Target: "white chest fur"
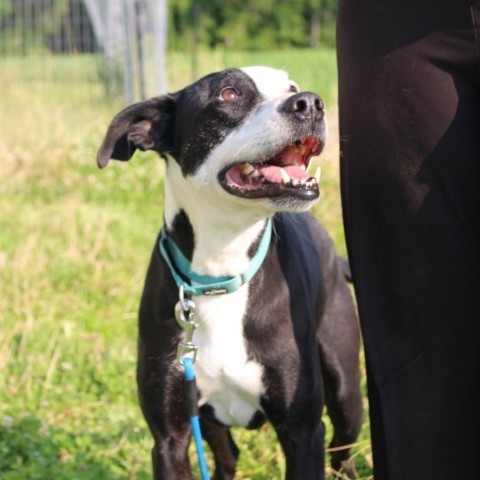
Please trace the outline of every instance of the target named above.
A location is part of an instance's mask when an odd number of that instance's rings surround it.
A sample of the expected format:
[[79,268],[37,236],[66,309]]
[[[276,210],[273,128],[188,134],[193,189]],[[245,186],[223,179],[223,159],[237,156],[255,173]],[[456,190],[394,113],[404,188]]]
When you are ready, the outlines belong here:
[[260,396],[263,392],[262,376],[263,370],[260,364],[248,359],[243,330],[243,319],[246,308],[248,296],[248,285],[245,285],[234,293],[212,297],[198,297],[194,299],[197,306],[197,318],[199,326],[194,335],[194,342],[198,347],[198,359],[196,365],[197,384],[201,393],[200,405],[207,403],[214,408],[216,418],[224,424],[232,426],[247,426],[256,411],[261,410],[260,403]]
[[[208,403],[214,408],[216,418],[227,426],[247,426],[260,407],[260,397],[265,390],[262,382],[263,368],[256,362],[248,359],[244,335],[243,323],[248,301],[248,283],[233,293],[215,296],[193,297],[196,307],[196,320],[199,325],[192,342],[198,346],[197,362],[195,366],[198,386],[201,394],[200,405]],[[236,201],[230,202],[216,194],[210,183],[203,183],[195,176],[184,177],[177,163],[173,159],[168,165],[165,186],[165,220],[170,229],[176,216],[181,209],[186,213],[194,231],[195,243],[192,260],[192,268],[196,273],[214,276],[234,276],[245,272],[250,262],[248,250],[265,228],[266,218],[259,209],[240,209]]]

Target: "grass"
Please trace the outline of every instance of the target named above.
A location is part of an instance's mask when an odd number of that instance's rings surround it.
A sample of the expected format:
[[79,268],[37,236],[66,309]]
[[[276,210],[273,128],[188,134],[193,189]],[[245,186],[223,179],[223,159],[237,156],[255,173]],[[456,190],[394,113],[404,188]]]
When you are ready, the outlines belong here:
[[[11,58],[2,60],[0,68],[0,245],[0,476],[3,480],[118,480],[151,478],[150,451],[152,442],[137,404],[134,374],[136,357],[136,314],[149,254],[162,219],[163,163],[152,155],[139,155],[130,163],[115,162],[101,173],[94,164],[95,154],[111,116],[122,106],[116,101],[107,101],[92,58],[49,58],[47,62]],[[287,68],[304,88],[321,92],[326,100],[332,131],[331,142],[320,162],[323,168],[323,198],[313,212],[329,229],[340,253],[345,253],[340,207],[336,141],[336,83],[335,60],[333,51],[281,51],[258,54],[216,51],[199,55],[198,75],[232,65],[261,64]],[[283,456],[270,427],[253,432],[240,430],[233,432],[241,450],[237,479],[281,479],[284,472]],[[188,57],[173,53],[170,59],[169,86],[172,91],[191,81]],[[371,478],[367,424],[354,451],[359,479]]]

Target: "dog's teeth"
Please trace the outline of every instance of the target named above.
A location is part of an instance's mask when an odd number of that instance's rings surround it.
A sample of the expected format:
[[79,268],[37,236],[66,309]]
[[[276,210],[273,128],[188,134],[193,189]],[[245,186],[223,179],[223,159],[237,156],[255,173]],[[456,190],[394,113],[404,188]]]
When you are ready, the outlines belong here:
[[282,183],[284,184],[288,184],[291,180],[288,174],[284,168],[280,168],[280,171],[282,179]]
[[321,173],[321,167],[319,167],[321,166],[317,167],[315,174],[315,177],[314,177],[318,185],[319,181],[320,183]]
[[251,164],[247,163],[242,165],[242,173],[246,175],[249,175],[255,171],[254,167]]
[[298,186],[300,184],[299,180],[296,179],[292,179],[292,185],[294,186]]
[[263,177],[257,169],[256,169],[250,174],[249,178],[251,183],[255,184],[253,185],[257,185],[264,179]]

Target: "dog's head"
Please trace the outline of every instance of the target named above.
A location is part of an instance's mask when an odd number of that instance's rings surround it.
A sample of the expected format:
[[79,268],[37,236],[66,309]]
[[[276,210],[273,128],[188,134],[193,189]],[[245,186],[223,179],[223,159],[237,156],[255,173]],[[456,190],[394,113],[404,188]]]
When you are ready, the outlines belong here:
[[321,152],[325,141],[326,131],[322,100],[314,93],[300,92],[298,86],[290,80],[285,72],[265,67],[249,67],[241,69],[229,69],[208,75],[176,93],[162,96],[130,106],[116,116],[111,123],[97,156],[98,165],[103,169],[111,158],[124,161],[130,159],[136,149],[157,151],[171,161],[176,162],[175,170],[189,186],[197,191],[204,187],[220,201],[232,201],[244,204],[262,204],[270,210],[306,210],[319,198],[318,182],[306,172],[310,159]]

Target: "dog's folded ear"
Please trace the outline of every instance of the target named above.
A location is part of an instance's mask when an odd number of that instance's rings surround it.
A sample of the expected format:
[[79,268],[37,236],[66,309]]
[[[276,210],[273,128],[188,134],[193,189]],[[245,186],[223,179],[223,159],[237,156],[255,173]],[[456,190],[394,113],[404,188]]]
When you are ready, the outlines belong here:
[[137,148],[143,151],[148,150],[154,150],[161,152],[172,150],[174,146],[173,119],[174,115],[176,94],[169,94],[131,105],[116,115],[112,121],[97,154],[97,163],[100,168],[104,168],[110,159],[125,161],[129,160]]

